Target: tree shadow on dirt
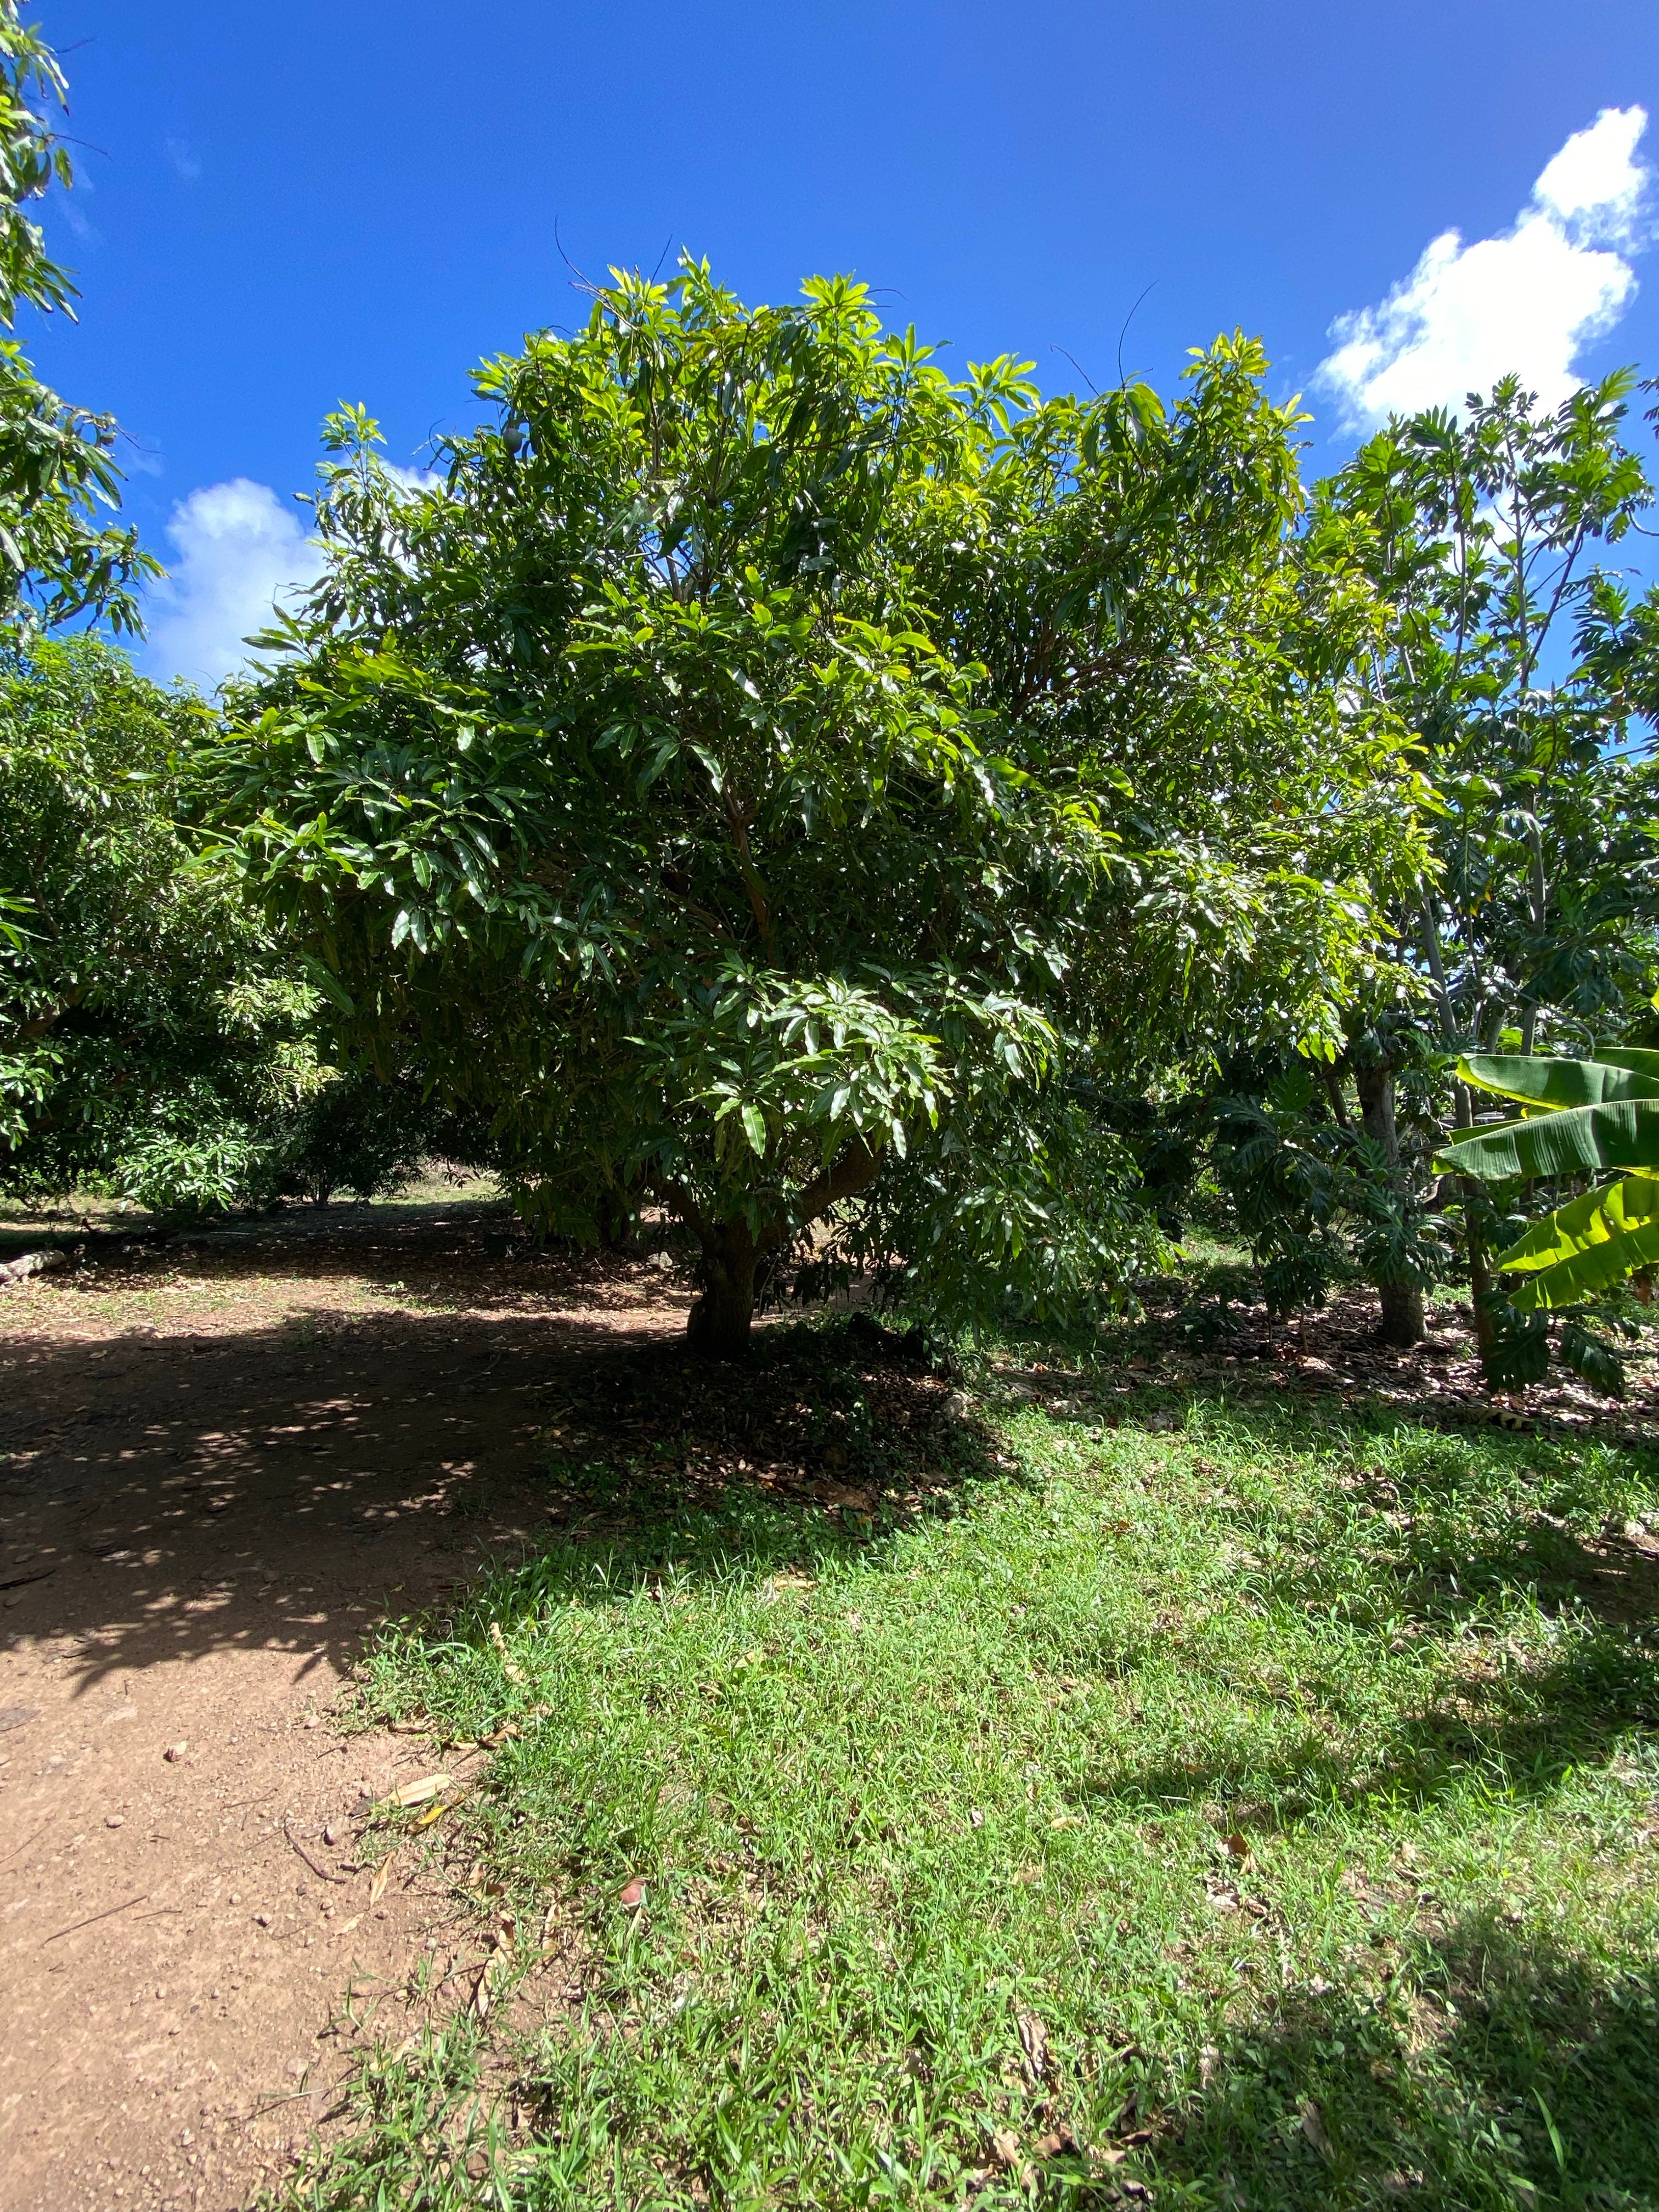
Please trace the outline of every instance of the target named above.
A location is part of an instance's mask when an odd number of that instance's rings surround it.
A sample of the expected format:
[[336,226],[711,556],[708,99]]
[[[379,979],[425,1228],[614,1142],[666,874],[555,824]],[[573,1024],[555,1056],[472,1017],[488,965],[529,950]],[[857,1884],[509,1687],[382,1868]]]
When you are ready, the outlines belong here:
[[8,1542],[0,1587],[0,1632],[15,1639],[70,1639],[77,1681],[231,1645],[292,1650],[301,1668],[350,1659],[377,1620],[447,1602],[449,1593],[556,1542],[650,1551],[665,1511],[714,1529],[732,1493],[776,1516],[781,1546],[806,1523],[842,1542],[945,1500],[989,1456],[977,1432],[945,1413],[945,1383],[927,1371],[892,1365],[892,1346],[875,1329],[860,1372],[848,1331],[779,1327],[759,1333],[754,1360],[743,1369],[694,1368],[660,1304],[639,1327],[611,1311],[319,1314],[272,1327],[170,1337],[136,1331],[103,1341],[33,1342],[15,1358],[0,1436],[0,1520]]
[[1498,2207],[1650,2208],[1659,2203],[1659,1972],[1651,1958],[1613,1948],[1577,1952],[1545,1933],[1482,1912],[1432,1936],[1415,1936],[1386,1976],[1376,1971],[1335,1987],[1291,1990],[1267,2017],[1242,2025],[1206,2059],[1204,2085],[1175,2105],[1141,2168],[1156,2200],[1293,2212],[1413,2204],[1443,2212],[1498,2212]]

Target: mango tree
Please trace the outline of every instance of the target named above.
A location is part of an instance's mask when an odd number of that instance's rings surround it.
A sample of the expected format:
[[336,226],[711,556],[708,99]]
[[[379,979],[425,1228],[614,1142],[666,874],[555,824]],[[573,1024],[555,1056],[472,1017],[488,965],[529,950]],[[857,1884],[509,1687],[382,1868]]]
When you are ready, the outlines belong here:
[[67,92],[58,60],[37,30],[23,22],[17,0],[0,0],[0,635],[15,638],[88,614],[101,616],[115,632],[140,630],[137,588],[160,568],[137,544],[135,533],[107,518],[118,505],[118,428],[112,416],[64,401],[40,380],[14,332],[20,308],[71,314],[75,289],[69,273],[49,255],[28,207],[72,182],[71,158],[52,125]]
[[[715,1355],[744,1348],[758,1290],[793,1251],[899,1269],[912,1295],[946,1318],[1074,1302],[1118,1279],[1158,1237],[1129,1199],[1130,1166],[1089,1115],[1082,1074],[1115,1039],[1145,1062],[1228,996],[1297,1037],[1326,1034],[1371,933],[1362,854],[1396,835],[1390,753],[1327,691],[1287,681],[1278,645],[1295,611],[1283,550],[1296,499],[1289,415],[1265,399],[1259,355],[1231,340],[1197,364],[1191,395],[1170,414],[1141,386],[1093,404],[1040,401],[1022,366],[1005,358],[952,381],[914,335],[884,332],[859,285],[814,280],[796,306],[747,309],[688,259],[667,285],[617,276],[574,337],[540,334],[476,377],[486,421],[441,447],[436,481],[420,489],[383,465],[362,410],[333,417],[317,519],[329,566],[307,606],[270,634],[266,674],[231,702],[234,729],[203,764],[205,803],[361,1049],[418,1066],[434,1092],[489,1117],[519,1202],[548,1229],[591,1239],[647,1205],[690,1227],[702,1249],[692,1342]],[[1167,793],[1204,776],[1192,835],[1167,836]]]

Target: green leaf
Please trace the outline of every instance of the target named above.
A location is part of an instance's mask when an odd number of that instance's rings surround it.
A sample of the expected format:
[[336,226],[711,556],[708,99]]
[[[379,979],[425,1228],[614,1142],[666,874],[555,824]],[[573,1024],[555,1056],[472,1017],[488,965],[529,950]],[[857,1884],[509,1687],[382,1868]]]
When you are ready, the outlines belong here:
[[1626,1378],[1623,1360],[1615,1346],[1577,1322],[1568,1321],[1561,1329],[1559,1348],[1562,1362],[1604,1395],[1620,1399],[1626,1395]]
[[1489,1181],[1600,1172],[1611,1169],[1659,1169],[1659,1099],[1644,1099],[1589,1105],[1455,1135],[1435,1157],[1437,1168]]
[[1616,1062],[1613,1054],[1606,1060],[1576,1060],[1543,1056],[1474,1054],[1460,1060],[1457,1072],[1463,1080],[1478,1088],[1526,1103],[1561,1109],[1621,1100],[1659,1097],[1659,1073],[1650,1074]]
[[1595,1055],[1595,1060],[1604,1065],[1626,1070],[1650,1079],[1659,1086],[1659,1051],[1632,1048],[1598,1048]]
[[1659,1218],[1659,1179],[1638,1174],[1601,1187],[1555,1210],[1498,1257],[1496,1264],[1503,1269],[1528,1271],[1545,1268]]
[[1653,1220],[1612,1236],[1531,1275],[1512,1295],[1516,1309],[1557,1310],[1590,1302],[1634,1273],[1659,1264],[1659,1220]]
[[763,1157],[766,1150],[767,1134],[764,1117],[759,1107],[751,1103],[744,1103],[741,1109],[741,1118],[750,1146],[757,1157]]

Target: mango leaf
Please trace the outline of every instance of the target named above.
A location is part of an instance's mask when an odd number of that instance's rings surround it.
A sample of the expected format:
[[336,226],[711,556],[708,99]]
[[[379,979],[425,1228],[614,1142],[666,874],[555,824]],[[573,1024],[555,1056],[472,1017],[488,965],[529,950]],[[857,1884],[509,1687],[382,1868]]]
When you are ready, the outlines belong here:
[[757,1157],[763,1157],[766,1149],[767,1134],[764,1117],[760,1109],[751,1103],[745,1103],[741,1109],[741,1119],[751,1148]]

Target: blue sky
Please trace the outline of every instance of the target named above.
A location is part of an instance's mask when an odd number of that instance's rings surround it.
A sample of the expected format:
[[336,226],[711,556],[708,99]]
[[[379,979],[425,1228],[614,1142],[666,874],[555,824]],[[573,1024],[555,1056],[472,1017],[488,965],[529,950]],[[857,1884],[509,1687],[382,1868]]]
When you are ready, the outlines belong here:
[[1632,110],[1659,112],[1659,9],[1651,0],[1404,0],[1322,8],[1031,0],[1017,10],[964,0],[587,4],[505,0],[477,11],[420,0],[285,0],[281,7],[177,0],[60,0],[37,17],[66,61],[83,186],[48,218],[54,246],[80,270],[80,325],[27,331],[44,369],[69,397],[115,411],[133,437],[130,511],[175,575],[154,611],[151,670],[214,681],[273,587],[307,568],[295,491],[311,482],[319,417],[342,398],[364,401],[385,422],[393,459],[416,466],[431,434],[473,419],[465,372],[478,357],[580,314],[563,256],[590,274],[690,246],[749,298],[790,296],[806,273],[848,269],[879,289],[886,312],[967,359],[1018,351],[1053,386],[1115,380],[1118,362],[1170,389],[1188,348],[1238,322],[1266,337],[1282,392],[1303,388],[1317,411],[1313,465],[1328,466],[1388,398],[1449,398],[1505,356],[1549,388],[1629,358],[1659,367],[1659,198],[1644,185],[1659,137]]

